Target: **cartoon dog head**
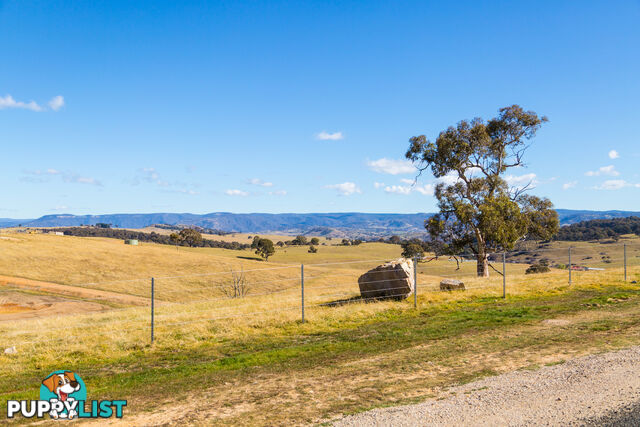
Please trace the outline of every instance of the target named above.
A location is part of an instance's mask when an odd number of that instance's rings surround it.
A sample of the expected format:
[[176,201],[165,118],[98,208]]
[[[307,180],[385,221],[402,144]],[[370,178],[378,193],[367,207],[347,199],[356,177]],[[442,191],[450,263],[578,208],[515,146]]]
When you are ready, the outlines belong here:
[[76,381],[74,372],[64,371],[62,372],[53,374],[43,380],[42,384],[51,392],[56,394],[61,401],[66,401],[69,394],[76,392],[80,389],[80,384]]

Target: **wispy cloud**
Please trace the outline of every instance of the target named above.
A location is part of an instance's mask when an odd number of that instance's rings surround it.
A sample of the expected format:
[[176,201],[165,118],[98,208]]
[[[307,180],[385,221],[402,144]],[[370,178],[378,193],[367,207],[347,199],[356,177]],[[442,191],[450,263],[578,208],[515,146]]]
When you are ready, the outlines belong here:
[[371,161],[367,161],[367,166],[375,172],[393,175],[415,173],[418,171],[411,162],[407,160],[397,159],[382,158],[380,159]]
[[385,184],[381,182],[374,182],[374,184],[373,185],[375,189],[377,189],[381,188],[385,186]]
[[609,151],[608,155],[610,159],[617,159],[621,156],[619,154],[616,150],[613,150]]
[[63,172],[52,168],[42,170],[24,171],[25,176],[21,178],[21,181],[34,183],[41,182],[48,182],[51,177],[57,176],[61,177],[62,181],[66,183],[73,183],[93,185],[98,186],[102,186],[102,182],[92,177],[83,176],[79,174],[71,172]]
[[[3,97],[0,95],[0,110],[5,109],[23,109],[38,112],[46,111],[48,109],[45,107],[40,105],[32,100],[27,102],[15,100],[11,95],[7,95]],[[49,108],[54,111],[59,111],[64,105],[64,98],[60,95],[52,98],[48,103]]]
[[174,180],[170,181],[164,179],[154,167],[145,167],[137,170],[136,176],[134,178],[131,182],[132,185],[139,185],[142,183],[147,183],[155,185],[161,188],[161,191],[169,193],[176,193],[188,195],[197,195],[201,193],[193,189],[192,187],[198,187],[198,185]]
[[138,185],[142,182],[150,183],[155,184],[161,187],[168,187],[171,185],[165,180],[161,179],[160,175],[156,169],[152,167],[139,168],[137,175],[134,178],[132,182],[133,185]]
[[283,196],[287,195],[287,191],[285,190],[278,190],[274,191],[267,193],[272,196]]
[[[409,195],[415,192],[419,193],[423,195],[433,195],[434,191],[434,186],[431,184],[424,184],[426,185],[391,185],[384,187],[384,192],[392,194]],[[411,179],[411,184],[414,182]],[[406,179],[402,181],[407,181]]]
[[238,196],[245,197],[249,195],[249,193],[248,192],[237,189],[229,189],[225,191],[225,194],[231,196]]
[[616,170],[614,165],[610,165],[608,166],[604,166],[595,171],[589,171],[584,174],[587,176],[618,176],[620,175],[618,171]]
[[385,192],[390,193],[405,195],[409,195],[411,192],[411,187],[409,186],[395,185],[389,185],[391,186],[386,186],[384,189]]
[[264,181],[260,179],[256,178],[253,178],[249,180],[248,179],[248,183],[254,185],[265,187],[272,187],[273,185],[273,183]]
[[59,111],[65,104],[64,97],[62,96],[56,96],[50,100],[48,104],[52,111]]
[[621,179],[614,180],[608,180],[600,185],[592,188],[599,190],[618,190],[627,187],[633,187],[640,188],[640,183],[633,184]]
[[537,179],[537,175],[534,173],[528,173],[530,174],[519,175],[521,176],[508,175],[504,178],[508,185],[514,187],[518,187],[527,185],[532,184],[530,185],[535,185],[538,183]]
[[578,181],[573,181],[562,184],[562,188],[563,190],[567,190],[576,187],[576,186],[578,183]]
[[343,183],[324,186],[329,189],[335,189],[339,194],[345,196],[349,196],[357,193],[361,193],[360,189],[355,183],[351,182],[345,182]]
[[334,141],[336,140],[340,140],[344,139],[344,135],[341,131],[337,132],[330,133],[325,131],[323,131],[316,134],[316,139],[325,141],[328,140]]

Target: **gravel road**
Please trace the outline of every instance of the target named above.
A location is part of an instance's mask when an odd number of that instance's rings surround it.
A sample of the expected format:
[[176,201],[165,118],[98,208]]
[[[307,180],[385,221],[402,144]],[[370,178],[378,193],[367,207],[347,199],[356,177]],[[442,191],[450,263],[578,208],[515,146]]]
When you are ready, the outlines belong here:
[[378,409],[347,417],[335,422],[334,426],[365,426],[472,425],[511,426],[538,425],[640,426],[640,346],[629,349],[579,358],[533,371],[517,371],[450,388],[444,398],[427,400],[423,403],[399,407]]

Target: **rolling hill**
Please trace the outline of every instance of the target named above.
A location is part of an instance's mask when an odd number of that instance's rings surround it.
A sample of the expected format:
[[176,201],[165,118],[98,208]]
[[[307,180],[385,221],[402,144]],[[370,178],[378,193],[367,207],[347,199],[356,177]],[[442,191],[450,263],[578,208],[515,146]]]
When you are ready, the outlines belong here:
[[[176,213],[122,214],[90,215],[76,215],[68,214],[48,215],[35,219],[0,219],[0,227],[9,227],[19,225],[30,227],[58,227],[88,225],[99,223],[108,223],[115,227],[136,229],[158,224],[197,226],[231,232],[245,233],[249,232],[262,233],[306,234],[310,233],[330,237],[388,236],[395,234],[417,234],[424,233],[423,223],[432,213],[398,214],[361,213],[356,212],[336,213],[283,213],[279,214],[214,212],[206,214]],[[640,216],[640,212],[620,211],[595,211],[558,209],[561,225],[567,225],[593,219],[608,219],[632,216]]]

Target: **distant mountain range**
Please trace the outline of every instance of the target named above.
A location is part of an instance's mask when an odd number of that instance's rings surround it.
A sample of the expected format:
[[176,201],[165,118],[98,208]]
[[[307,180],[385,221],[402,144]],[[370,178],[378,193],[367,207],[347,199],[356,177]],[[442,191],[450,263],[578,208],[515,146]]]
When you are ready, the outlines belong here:
[[[0,227],[11,227],[20,225],[27,227],[55,227],[89,225],[100,223],[107,223],[119,228],[142,228],[155,224],[197,226],[231,232],[271,233],[276,232],[288,234],[311,234],[331,237],[386,236],[397,234],[424,234],[424,220],[433,213],[401,214],[351,213],[319,213],[297,214],[291,213],[275,214],[257,213],[241,214],[221,212],[200,215],[185,213],[117,214],[97,215],[73,215],[69,214],[47,215],[37,219],[18,219],[0,218]],[[597,211],[557,209],[561,224],[565,225],[592,219],[607,219],[634,216],[640,216],[640,212],[622,211]]]

